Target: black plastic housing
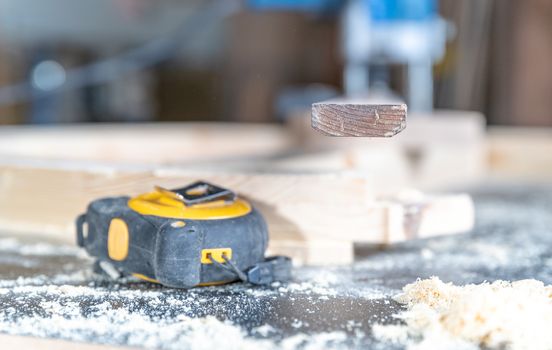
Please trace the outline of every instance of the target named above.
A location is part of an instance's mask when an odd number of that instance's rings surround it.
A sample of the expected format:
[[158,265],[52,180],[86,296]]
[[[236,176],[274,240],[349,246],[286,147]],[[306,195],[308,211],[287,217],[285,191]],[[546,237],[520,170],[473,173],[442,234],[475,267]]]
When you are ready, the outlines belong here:
[[[155,280],[164,285],[179,288],[189,288],[204,284],[233,282],[237,279],[236,275],[215,265],[201,262],[202,249],[227,248],[233,249],[231,261],[241,270],[245,271],[257,263],[263,261],[268,242],[268,232],[266,223],[258,211],[253,208],[251,212],[243,216],[225,219],[203,220],[174,219],[140,214],[127,207],[129,197],[101,198],[88,205],[87,212],[77,219],[77,242],[91,255],[100,260],[109,262],[120,271],[127,274],[139,274]],[[122,261],[113,260],[109,256],[107,243],[110,221],[115,218],[122,219],[127,225],[129,233],[129,247],[127,257]],[[186,222],[184,226],[172,224],[178,221]],[[86,233],[83,227],[85,223],[89,226]]]

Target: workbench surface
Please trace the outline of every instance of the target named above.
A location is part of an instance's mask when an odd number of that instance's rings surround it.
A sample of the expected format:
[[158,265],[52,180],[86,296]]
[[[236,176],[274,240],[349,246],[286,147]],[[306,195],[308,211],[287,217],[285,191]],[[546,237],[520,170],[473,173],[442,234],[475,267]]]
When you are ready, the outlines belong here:
[[392,299],[405,284],[434,275],[457,284],[477,283],[499,279],[512,280],[533,278],[552,285],[552,185],[513,186],[507,185],[481,185],[472,191],[476,205],[477,223],[473,233],[404,243],[385,250],[365,246],[358,249],[359,260],[353,266],[324,268],[296,268],[293,282],[263,287],[235,284],[219,287],[197,288],[189,291],[164,288],[153,284],[133,282],[116,283],[91,275],[91,262],[78,248],[42,242],[15,239],[5,235],[0,237],[0,332],[12,334],[59,338],[104,344],[142,346],[167,349],[264,348],[395,348],[399,346],[379,342],[371,337],[371,324],[376,323],[398,323],[392,316],[403,308]]

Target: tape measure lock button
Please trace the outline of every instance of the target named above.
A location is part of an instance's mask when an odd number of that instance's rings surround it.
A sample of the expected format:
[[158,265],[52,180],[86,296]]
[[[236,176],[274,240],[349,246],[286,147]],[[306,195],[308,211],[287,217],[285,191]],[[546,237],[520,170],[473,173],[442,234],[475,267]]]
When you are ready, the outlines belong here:
[[117,261],[121,261],[125,260],[128,255],[129,247],[129,230],[127,224],[123,219],[119,218],[113,218],[110,222],[108,230],[108,237],[107,242],[108,254],[111,259]]

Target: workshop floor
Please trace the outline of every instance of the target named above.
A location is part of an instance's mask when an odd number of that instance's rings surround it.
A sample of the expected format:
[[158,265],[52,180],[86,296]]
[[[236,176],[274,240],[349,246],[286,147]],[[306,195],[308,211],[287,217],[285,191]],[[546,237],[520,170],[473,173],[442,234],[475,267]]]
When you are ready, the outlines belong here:
[[226,349],[281,348],[287,349],[360,348],[389,349],[399,345],[381,343],[371,337],[371,325],[375,323],[397,323],[393,317],[402,307],[392,299],[405,284],[434,275],[459,284],[492,281],[498,279],[513,280],[535,278],[552,285],[552,186],[503,186],[482,186],[473,191],[477,209],[477,226],[472,234],[439,238],[402,244],[386,250],[378,250],[369,247],[359,248],[360,260],[351,266],[330,268],[301,268],[294,270],[294,282],[264,288],[238,284],[189,290],[174,290],[147,283],[115,283],[93,276],[90,271],[91,262],[78,248],[57,246],[44,242],[18,240],[4,236],[0,236],[0,333],[60,338],[80,341],[171,349],[214,349],[222,346]]

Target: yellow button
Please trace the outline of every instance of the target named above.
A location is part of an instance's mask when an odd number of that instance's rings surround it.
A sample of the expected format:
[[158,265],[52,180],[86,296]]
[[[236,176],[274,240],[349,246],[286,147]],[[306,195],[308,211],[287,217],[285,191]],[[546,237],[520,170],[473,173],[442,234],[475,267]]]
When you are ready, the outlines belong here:
[[118,218],[113,218],[110,223],[108,233],[108,254],[110,258],[114,260],[119,261],[125,260],[128,255],[129,241],[129,233],[127,224],[122,219]]

